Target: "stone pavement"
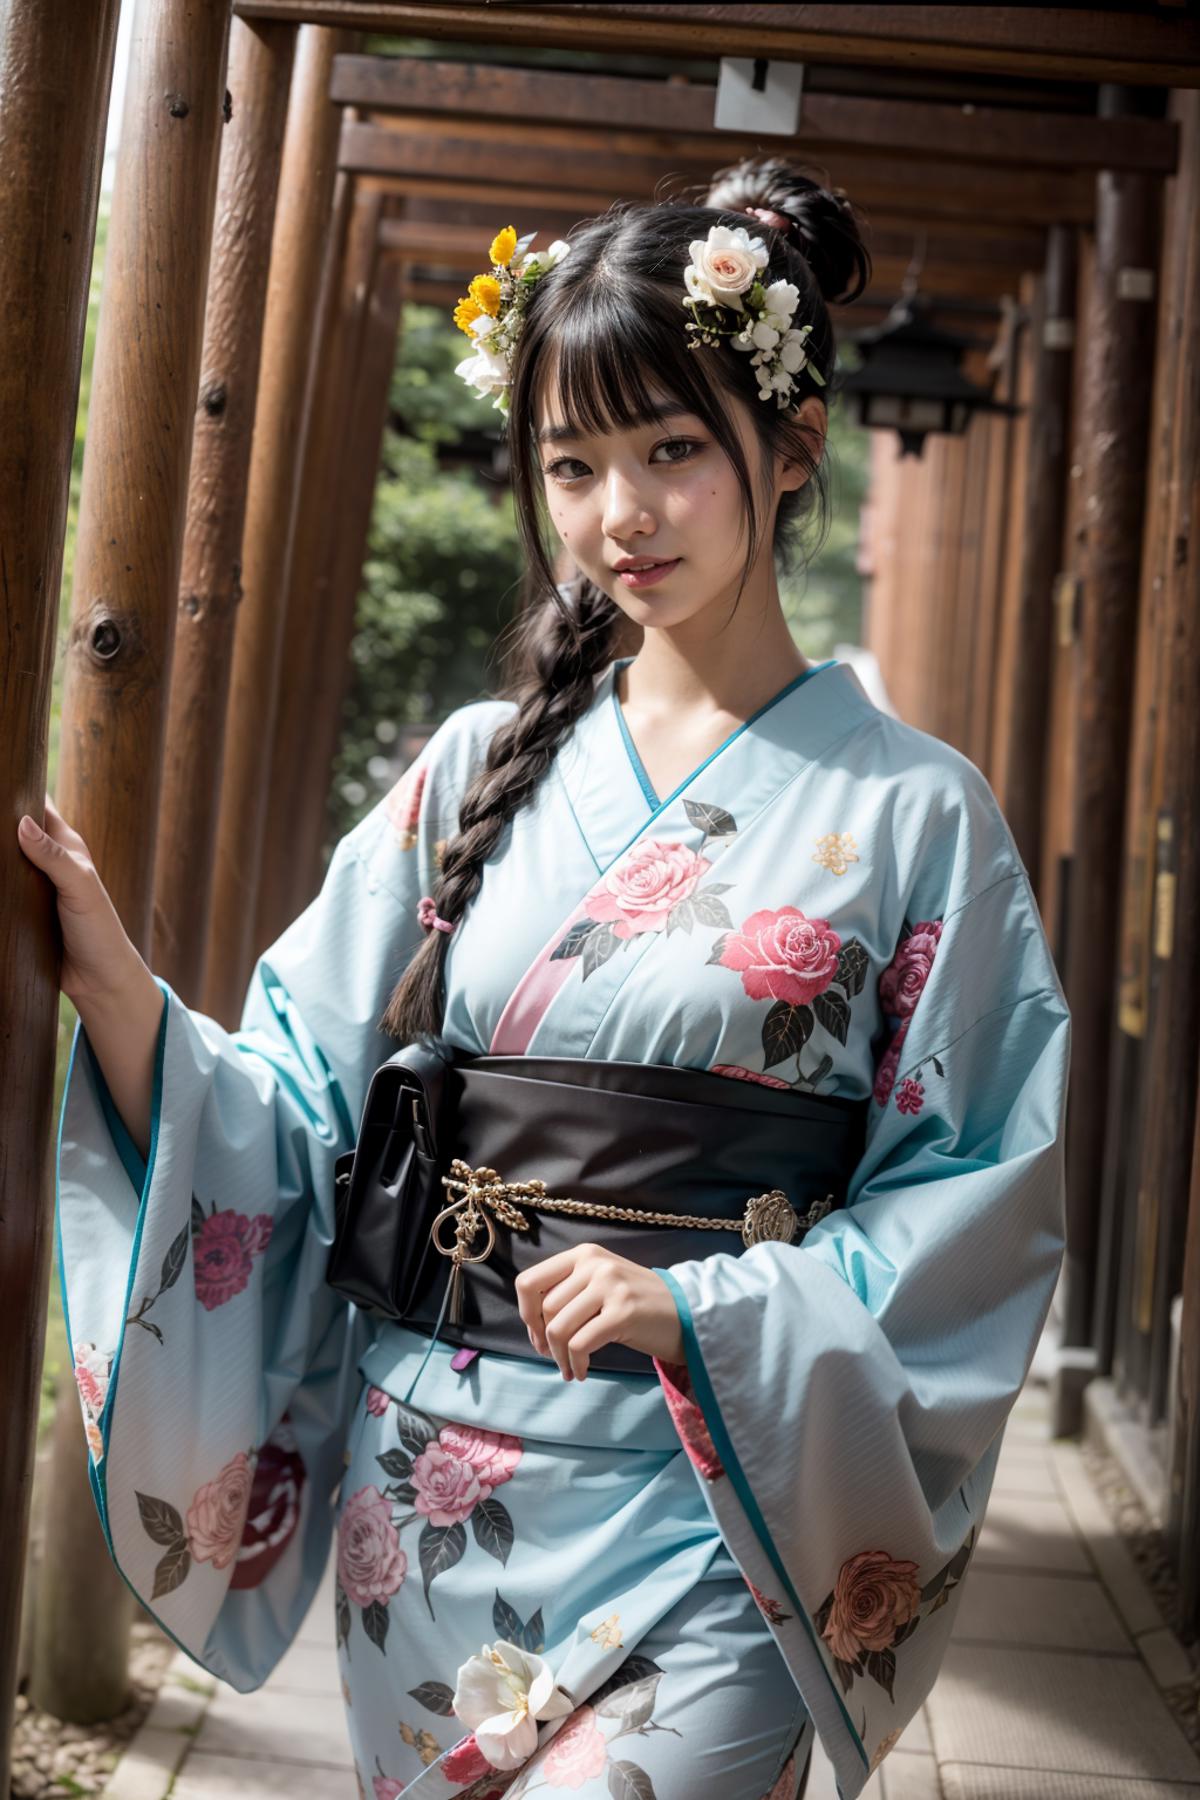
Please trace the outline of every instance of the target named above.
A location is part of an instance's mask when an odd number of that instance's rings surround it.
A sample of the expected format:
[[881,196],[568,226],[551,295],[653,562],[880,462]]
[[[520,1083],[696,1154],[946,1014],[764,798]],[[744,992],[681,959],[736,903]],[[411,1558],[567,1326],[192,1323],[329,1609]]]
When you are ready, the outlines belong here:
[[[1200,1800],[1200,1764],[1162,1695],[1190,1678],[1187,1656],[1167,1627],[1088,1479],[1075,1444],[1050,1440],[1046,1389],[1031,1381],[1018,1401],[1008,1427],[988,1512],[947,1659],[930,1699],[867,1787],[863,1800]],[[111,1778],[104,1800],[204,1800],[357,1800],[356,1782],[344,1732],[333,1640],[331,1577],[327,1577],[297,1642],[261,1691],[243,1696],[213,1683],[182,1653],[175,1660],[153,1711]],[[837,1800],[831,1770],[817,1749],[806,1800]]]

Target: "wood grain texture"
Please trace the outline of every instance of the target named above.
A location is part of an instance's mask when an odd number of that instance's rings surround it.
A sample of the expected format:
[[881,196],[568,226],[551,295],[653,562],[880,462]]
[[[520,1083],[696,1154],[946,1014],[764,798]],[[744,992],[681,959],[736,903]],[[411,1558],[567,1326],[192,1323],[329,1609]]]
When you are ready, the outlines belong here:
[[0,1509],[9,1541],[0,1562],[0,1792],[8,1793],[26,1536],[29,1522],[52,1228],[53,1191],[48,1165],[58,1005],[58,938],[52,889],[23,856],[14,835],[23,812],[43,819],[56,623],[86,310],[118,11],[117,0],[98,0],[81,22],[73,0],[46,0],[45,5],[0,10],[0,193],[4,194],[0,239],[0,573],[0,741],[8,838],[0,865],[0,991],[4,996],[5,1026],[0,1035],[0,1085],[6,1111],[0,1174]]
[[242,591],[242,543],[272,233],[295,40],[294,27],[237,22],[231,32],[228,84],[232,114],[223,135],[180,583],[165,752],[163,800],[154,882],[155,912],[152,965],[187,1003],[198,1004],[202,994],[224,749],[224,734],[237,613]]

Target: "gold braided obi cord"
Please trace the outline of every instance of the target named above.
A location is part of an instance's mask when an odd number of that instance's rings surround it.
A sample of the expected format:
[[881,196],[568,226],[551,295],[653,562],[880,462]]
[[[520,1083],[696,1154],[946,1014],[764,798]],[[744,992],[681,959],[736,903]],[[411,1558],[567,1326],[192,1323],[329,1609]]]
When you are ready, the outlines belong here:
[[[492,1215],[516,1231],[528,1231],[530,1222],[515,1200],[531,1207],[577,1216],[616,1219],[635,1224],[679,1226],[739,1232],[746,1248],[767,1240],[789,1243],[826,1215],[834,1205],[833,1194],[814,1202],[801,1218],[782,1190],[776,1188],[748,1199],[741,1217],[724,1219],[643,1210],[546,1195],[544,1181],[507,1182],[491,1167],[475,1168],[455,1157],[450,1174],[441,1178],[442,1186],[459,1195],[437,1215],[431,1227],[431,1240],[441,1255],[452,1258],[448,1312],[450,1323],[461,1324],[463,1265],[487,1261],[497,1238]],[[454,1242],[446,1245],[438,1231],[446,1219],[455,1219]],[[482,1229],[487,1239],[478,1253],[472,1248]]]

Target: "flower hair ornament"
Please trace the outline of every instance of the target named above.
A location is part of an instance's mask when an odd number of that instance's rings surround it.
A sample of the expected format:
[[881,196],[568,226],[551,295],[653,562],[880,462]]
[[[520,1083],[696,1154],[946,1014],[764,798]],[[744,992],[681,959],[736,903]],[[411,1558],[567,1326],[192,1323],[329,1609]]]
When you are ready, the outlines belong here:
[[685,329],[691,335],[689,349],[704,344],[717,345],[726,336],[737,351],[748,353],[757,378],[759,399],[775,399],[779,408],[790,404],[796,377],[805,366],[818,385],[827,385],[809,355],[807,340],[812,323],[797,328],[791,323],[800,299],[796,285],[781,280],[764,287],[760,275],[770,257],[762,238],[751,238],[746,228],[714,225],[705,240],[694,240],[689,247],[690,261],[684,271],[686,294],[682,304],[692,316]]
[[456,922],[447,921],[437,914],[435,904],[431,896],[426,895],[420,898],[416,910],[416,914],[421,927],[427,932],[431,930],[439,930],[446,933],[454,932]]
[[474,340],[475,352],[456,366],[456,373],[484,397],[493,397],[493,405],[504,414],[508,414],[512,356],[523,325],[525,308],[530,294],[540,277],[566,257],[571,249],[567,240],[557,240],[542,252],[528,250],[536,232],[519,239],[511,225],[497,234],[489,248],[490,271],[475,276],[453,312],[454,323]]

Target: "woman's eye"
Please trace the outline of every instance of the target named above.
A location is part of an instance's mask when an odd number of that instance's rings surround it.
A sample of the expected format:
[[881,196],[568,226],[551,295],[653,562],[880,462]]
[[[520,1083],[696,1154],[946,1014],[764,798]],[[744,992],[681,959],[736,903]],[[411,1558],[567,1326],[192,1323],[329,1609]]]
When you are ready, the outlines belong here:
[[704,447],[699,441],[681,438],[667,441],[657,446],[655,450],[672,451],[684,451],[684,455],[671,455],[666,458],[667,462],[683,462],[691,459],[691,453]]
[[[681,438],[665,441],[656,446],[651,457],[657,457],[660,451],[670,453],[663,459],[668,464],[681,464],[693,459],[693,455],[704,448],[703,442]],[[543,472],[560,482],[566,483],[583,478],[574,471],[579,470],[585,474],[589,472],[586,464],[575,458],[560,458],[544,468]]]
[[570,474],[570,466],[574,465],[578,468],[586,470],[586,466],[579,459],[569,458],[560,458],[545,468],[543,472],[559,480],[567,480],[577,478]]

